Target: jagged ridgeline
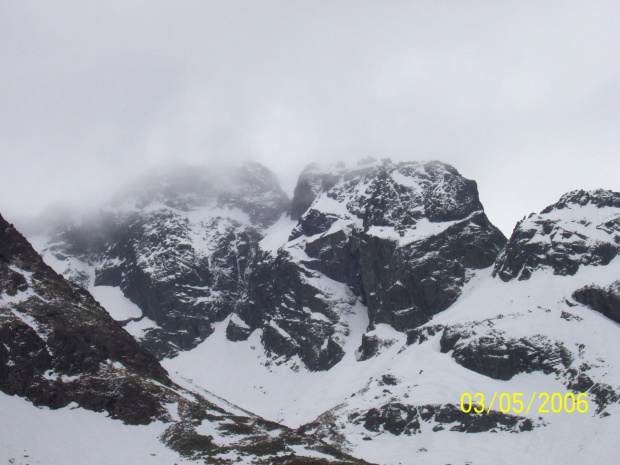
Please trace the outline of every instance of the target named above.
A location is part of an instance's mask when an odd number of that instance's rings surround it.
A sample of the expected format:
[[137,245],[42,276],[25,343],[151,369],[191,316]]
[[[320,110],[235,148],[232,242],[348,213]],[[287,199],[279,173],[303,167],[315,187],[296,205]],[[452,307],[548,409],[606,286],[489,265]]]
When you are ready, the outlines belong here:
[[504,281],[509,281],[513,279],[528,280],[536,269],[551,268],[555,275],[575,275],[581,266],[606,266],[617,256],[620,249],[618,234],[620,227],[620,218],[613,214],[620,208],[620,194],[606,190],[601,189],[593,191],[574,191],[563,195],[559,201],[547,207],[539,214],[534,213],[517,224],[508,244],[495,266],[494,273]]
[[[291,202],[282,191],[274,174],[254,162],[225,173],[194,169],[153,176],[124,192],[94,219],[63,224],[47,234],[40,249],[59,264],[60,272],[84,286],[116,286],[141,309],[143,316],[136,337],[160,358],[193,348],[212,333],[214,324],[232,315],[227,332],[229,340],[245,340],[255,329],[261,329],[264,348],[275,356],[289,358],[296,356],[311,370],[329,369],[343,357],[343,340],[349,332],[348,316],[358,303],[367,307],[370,331],[376,323],[387,323],[400,332],[415,328],[454,303],[473,271],[491,266],[507,239],[490,223],[479,200],[476,183],[461,176],[453,167],[439,162],[394,163],[384,160],[364,162],[355,167],[310,165],[301,173]],[[362,353],[369,357],[376,342],[371,334],[363,338]]]

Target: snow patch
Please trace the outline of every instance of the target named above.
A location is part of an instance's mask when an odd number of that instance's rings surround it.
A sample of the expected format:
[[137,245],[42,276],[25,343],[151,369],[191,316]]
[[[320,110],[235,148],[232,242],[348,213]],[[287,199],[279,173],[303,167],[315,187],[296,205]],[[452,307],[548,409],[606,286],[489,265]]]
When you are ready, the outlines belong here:
[[138,306],[126,297],[124,295],[119,287],[107,286],[94,286],[89,289],[91,293],[95,298],[108,312],[115,320],[122,321],[133,318],[139,318],[142,316],[142,312]]

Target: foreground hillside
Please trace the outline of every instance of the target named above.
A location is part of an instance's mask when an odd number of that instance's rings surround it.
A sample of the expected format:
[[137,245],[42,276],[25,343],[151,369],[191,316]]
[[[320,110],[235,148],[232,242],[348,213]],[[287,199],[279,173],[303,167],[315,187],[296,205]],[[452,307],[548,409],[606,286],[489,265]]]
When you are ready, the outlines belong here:
[[0,403],[2,410],[0,458],[11,463],[124,463],[166,463],[174,462],[211,463],[322,463],[361,463],[318,440],[256,416],[206,392],[189,391],[174,383],[153,355],[145,349],[120,326],[88,292],[65,279],[47,266],[23,236],[0,216]]

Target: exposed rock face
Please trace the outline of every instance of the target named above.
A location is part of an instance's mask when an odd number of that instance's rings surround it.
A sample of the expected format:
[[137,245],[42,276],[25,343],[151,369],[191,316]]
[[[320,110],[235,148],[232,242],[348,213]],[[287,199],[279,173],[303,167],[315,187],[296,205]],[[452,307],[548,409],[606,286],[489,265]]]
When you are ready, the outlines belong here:
[[373,331],[369,331],[362,335],[361,343],[358,349],[357,361],[363,361],[368,360],[378,355],[386,349],[395,344],[397,340],[387,337],[382,337],[378,335]]
[[426,322],[435,314],[449,307],[458,297],[471,271],[491,266],[506,241],[502,233],[489,222],[480,203],[475,182],[463,178],[453,167],[438,162],[397,164],[384,160],[346,170],[340,166],[321,170],[317,165],[310,165],[301,175],[292,204],[291,215],[300,217],[288,240],[275,256],[267,252],[260,255],[250,275],[247,305],[238,314],[250,329],[264,328],[263,341],[269,350],[286,357],[298,355],[307,366],[315,370],[329,369],[343,356],[342,339],[348,332],[347,316],[358,300],[366,306],[371,325],[385,322],[401,332]]
[[601,313],[616,322],[620,323],[620,280],[619,280],[604,288],[593,284],[580,289],[576,291],[572,294],[573,299]]
[[508,380],[517,374],[541,371],[547,374],[560,372],[570,366],[573,360],[571,353],[558,341],[552,341],[544,335],[538,335],[534,337],[517,339],[508,337],[503,331],[491,331],[483,333],[472,328],[467,329],[466,326],[445,328],[441,338],[441,352],[446,353],[454,350],[452,356],[456,362],[467,368],[495,379]]
[[587,191],[580,190],[565,194],[557,203],[547,207],[539,215],[533,214],[517,224],[508,244],[496,263],[494,273],[506,282],[516,278],[520,280],[529,279],[535,270],[549,268],[557,275],[574,275],[581,266],[605,265],[618,255],[620,248],[620,193],[605,190]]
[[[473,433],[493,432],[524,433],[546,425],[541,419],[537,420],[494,410],[480,414],[463,412],[459,406],[450,403],[444,404],[425,404],[419,405],[393,400],[372,408],[358,409],[341,405],[321,415],[314,421],[300,427],[299,432],[309,433],[341,448],[349,448],[353,445],[347,440],[347,434],[354,437],[362,435],[363,440],[369,440],[385,434],[397,436],[410,436],[422,434],[435,434],[442,431],[448,432]],[[343,428],[345,421],[347,426]]]
[[[288,208],[289,202],[272,173],[260,165],[249,163],[230,173],[213,173],[195,169],[148,178],[133,189],[124,193],[93,222],[64,225],[53,239],[50,251],[56,259],[66,260],[68,267],[75,266],[67,256],[78,257],[84,264],[82,273],[69,269],[67,274],[81,285],[116,286],[142,310],[144,316],[155,322],[157,326],[146,329],[139,339],[159,357],[172,356],[180,350],[192,349],[213,331],[212,324],[226,318],[245,298],[249,273],[264,229],[277,220]],[[89,275],[95,278],[89,283]]]

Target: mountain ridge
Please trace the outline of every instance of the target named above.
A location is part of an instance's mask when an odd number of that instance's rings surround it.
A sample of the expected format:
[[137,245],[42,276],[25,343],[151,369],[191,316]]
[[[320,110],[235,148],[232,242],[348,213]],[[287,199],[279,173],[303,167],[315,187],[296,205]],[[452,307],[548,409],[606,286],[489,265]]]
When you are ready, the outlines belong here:
[[[420,463],[496,463],[482,452],[497,453],[489,444],[489,433],[514,454],[531,438],[545,438],[553,452],[568,464],[588,455],[603,458],[616,444],[605,432],[604,421],[617,425],[620,385],[617,346],[617,286],[620,221],[619,194],[609,191],[571,191],[552,205],[518,223],[508,241],[485,215],[475,184],[441,161],[396,163],[368,160],[356,167],[311,165],[301,174],[293,199],[274,203],[267,223],[259,224],[239,215],[238,205],[201,212],[197,220],[175,200],[172,206],[136,208],[133,226],[144,232],[127,241],[117,239],[105,260],[80,261],[65,242],[43,238],[38,247],[58,268],[72,274],[80,267],[92,292],[116,285],[141,308],[123,313],[122,323],[142,344],[158,353],[173,381],[189,389],[203,388],[260,415],[312,435],[367,460],[389,464],[409,461],[412,452]],[[462,393],[500,390],[587,393],[591,403],[590,415],[557,418],[552,415],[514,415],[494,410],[486,417],[464,415],[458,406]],[[166,326],[131,292],[146,293],[123,268],[128,249],[145,251],[129,259],[134,270],[150,270],[138,260],[153,253],[162,259],[158,281],[175,283],[166,296],[174,326]],[[464,452],[457,454],[462,432],[477,432]],[[207,298],[214,304],[194,312],[192,302]],[[587,440],[596,436],[602,439],[602,451],[596,451]],[[588,432],[574,444],[563,440],[581,430]],[[205,267],[194,265],[202,250],[208,250]],[[190,273],[176,275],[179,264],[189,265]],[[216,268],[220,278],[206,282]],[[536,461],[536,451],[524,455]],[[201,230],[192,237],[192,224]]]

